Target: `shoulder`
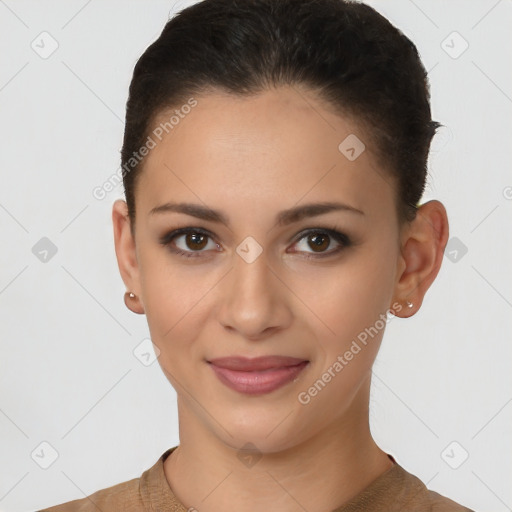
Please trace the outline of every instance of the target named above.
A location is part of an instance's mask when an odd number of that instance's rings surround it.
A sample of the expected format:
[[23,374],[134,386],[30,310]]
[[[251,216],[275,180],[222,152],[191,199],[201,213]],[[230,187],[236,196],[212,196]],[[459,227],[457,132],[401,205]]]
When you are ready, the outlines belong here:
[[388,470],[375,480],[362,492],[349,502],[333,512],[371,512],[375,511],[402,512],[476,512],[434,491],[428,489],[422,480],[399,465],[392,456],[388,455],[395,464]]
[[139,490],[140,486],[140,478],[134,478],[134,479],[114,485],[104,489],[99,490],[84,498],[75,500],[40,510],[39,512],[97,512],[98,510],[103,510],[111,512],[132,512],[144,510]]
[[167,456],[175,450],[177,445],[166,450],[149,469],[145,470],[141,476],[97,491],[85,497],[40,510],[37,512],[96,512],[100,511],[117,512],[140,512],[157,510],[162,503],[169,503],[173,510],[178,512],[182,509],[172,493],[165,476],[163,464]]
[[420,512],[476,512],[463,505],[454,501],[451,499],[427,488],[425,484],[416,476],[408,472],[401,466],[397,465],[396,472],[400,477],[405,490],[404,495],[404,500],[400,503],[404,508],[399,510],[412,510]]
[[430,506],[429,510],[433,512],[476,512],[446,497],[441,495],[436,492],[431,490],[427,490],[428,503]]

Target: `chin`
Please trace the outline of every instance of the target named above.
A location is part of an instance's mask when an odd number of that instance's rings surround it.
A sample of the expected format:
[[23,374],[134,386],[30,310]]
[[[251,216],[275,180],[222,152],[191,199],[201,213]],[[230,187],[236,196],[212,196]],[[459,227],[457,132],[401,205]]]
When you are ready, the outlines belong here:
[[[276,414],[275,407],[273,412],[268,413],[266,417],[263,411],[259,414],[248,413],[234,418],[227,415],[221,415],[225,419],[222,423],[224,430],[217,425],[213,426],[225,444],[237,450],[241,449],[249,443],[255,447],[260,453],[274,453],[286,450],[301,442],[298,438],[299,430],[296,423],[293,419],[293,414],[289,414],[290,411],[284,414]],[[304,431],[300,433],[304,436]]]

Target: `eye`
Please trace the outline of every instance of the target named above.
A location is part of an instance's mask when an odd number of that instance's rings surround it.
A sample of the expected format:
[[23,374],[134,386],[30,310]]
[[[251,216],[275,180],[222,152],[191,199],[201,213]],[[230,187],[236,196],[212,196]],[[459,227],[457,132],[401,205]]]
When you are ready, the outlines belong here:
[[[206,248],[208,238],[212,238],[210,234],[200,228],[181,228],[164,235],[160,241],[161,245],[168,246],[171,251],[175,253],[188,258],[201,256],[202,249]],[[209,248],[221,247],[212,241],[211,244],[214,246]],[[175,242],[175,240],[179,240],[180,238],[184,239],[180,242]]]
[[[320,258],[335,255],[352,244],[348,236],[336,230],[330,229],[317,228],[301,233],[299,236],[295,245],[300,244],[303,239],[302,248],[313,248],[313,254],[304,256],[306,259],[311,258]],[[327,249],[331,246],[333,239],[338,245],[337,247],[328,251]],[[295,250],[291,252],[303,252]]]
[[[172,231],[165,235],[160,240],[161,244],[168,247],[171,252],[187,258],[196,257],[201,257],[201,253],[206,252],[202,249],[208,249],[208,239],[210,239],[210,249],[220,249],[220,245],[214,242],[210,233],[200,228],[182,228]],[[303,257],[307,258],[318,258],[330,256],[339,252],[352,244],[348,236],[334,229],[322,228],[315,228],[301,232],[297,238],[293,245],[296,245],[305,240],[302,244],[304,249],[313,248],[312,254]],[[334,240],[338,245],[335,249],[327,250]],[[309,252],[302,250],[294,250],[291,252]]]

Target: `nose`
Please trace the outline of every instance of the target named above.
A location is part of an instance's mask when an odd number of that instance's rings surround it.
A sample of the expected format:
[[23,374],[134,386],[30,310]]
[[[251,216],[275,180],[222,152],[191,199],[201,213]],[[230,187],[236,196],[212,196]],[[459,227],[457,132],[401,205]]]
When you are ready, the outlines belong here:
[[221,283],[220,292],[220,306],[218,310],[218,319],[225,329],[238,333],[241,337],[251,340],[258,340],[266,338],[281,329],[285,328],[290,324],[292,315],[288,304],[290,291],[269,264],[264,250],[254,261],[247,260],[235,253],[233,266],[226,279]]

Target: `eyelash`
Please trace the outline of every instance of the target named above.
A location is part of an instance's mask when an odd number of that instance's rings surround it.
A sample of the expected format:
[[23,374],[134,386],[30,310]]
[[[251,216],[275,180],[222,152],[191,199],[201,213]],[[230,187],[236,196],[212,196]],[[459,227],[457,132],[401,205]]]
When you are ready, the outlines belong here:
[[[328,257],[337,254],[352,244],[350,238],[345,234],[334,229],[324,228],[309,228],[299,233],[294,243],[294,245],[309,235],[327,234],[341,245],[337,248],[325,253],[320,253],[313,255],[302,256],[306,259],[316,259]],[[174,230],[166,234],[160,238],[160,242],[163,246],[168,247],[170,251],[183,257],[190,258],[201,257],[201,253],[206,251],[186,251],[173,247],[170,243],[177,237],[184,234],[199,234],[207,237],[213,240],[214,237],[208,232],[200,228],[187,227]]]

